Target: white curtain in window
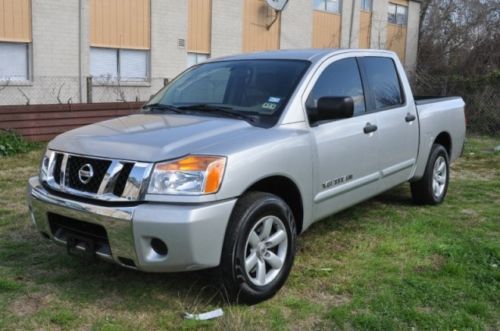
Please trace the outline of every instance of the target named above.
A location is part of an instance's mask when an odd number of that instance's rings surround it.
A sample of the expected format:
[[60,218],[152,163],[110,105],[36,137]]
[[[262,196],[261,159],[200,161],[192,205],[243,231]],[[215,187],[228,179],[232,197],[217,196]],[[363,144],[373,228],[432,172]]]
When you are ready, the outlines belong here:
[[209,58],[209,55],[207,54],[195,53],[188,53],[187,59],[188,61],[188,67],[189,67],[196,64],[201,63],[205,61]]
[[129,50],[122,49],[120,52],[120,80],[137,81],[143,81],[147,79],[148,75],[148,51],[136,50]]
[[0,43],[0,81],[17,81],[28,80],[28,45],[21,43]]
[[91,48],[90,57],[90,67],[91,75],[96,78],[102,80],[109,79],[116,80],[118,76],[118,62],[117,51],[116,49],[98,48]]
[[408,24],[407,23],[407,7],[398,5],[397,7],[397,11],[396,18],[397,24],[404,25]]
[[396,5],[394,4],[389,4],[388,9],[388,19],[389,23],[397,24],[396,23]]
[[324,1],[326,0],[314,0],[314,9],[321,10],[325,10],[325,5]]
[[339,13],[340,11],[340,0],[326,0],[326,11],[330,12],[334,12]]
[[372,0],[362,0],[362,2],[361,6],[362,10],[369,11],[373,10],[372,9]]

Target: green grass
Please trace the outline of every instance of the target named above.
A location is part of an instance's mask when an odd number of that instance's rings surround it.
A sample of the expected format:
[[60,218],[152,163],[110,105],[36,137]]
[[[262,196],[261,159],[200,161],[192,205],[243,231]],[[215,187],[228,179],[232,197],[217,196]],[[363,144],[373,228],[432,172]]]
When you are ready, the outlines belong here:
[[[464,156],[453,165],[451,181],[446,202],[438,207],[412,205],[408,184],[402,185],[382,195],[342,212],[314,225],[300,238],[297,258],[288,282],[275,298],[252,307],[228,305],[218,297],[210,278],[203,272],[179,274],[148,274],[126,270],[107,263],[88,264],[66,255],[65,250],[41,238],[30,225],[24,198],[27,178],[36,173],[42,149],[3,159],[0,168],[0,329],[116,330],[201,329],[283,330],[288,329],[364,329],[382,330],[417,329],[459,330],[470,329],[500,329],[500,153],[492,151],[500,143],[500,138],[468,138]],[[220,306],[226,311],[223,318],[206,322],[183,320],[182,312],[203,312]]]

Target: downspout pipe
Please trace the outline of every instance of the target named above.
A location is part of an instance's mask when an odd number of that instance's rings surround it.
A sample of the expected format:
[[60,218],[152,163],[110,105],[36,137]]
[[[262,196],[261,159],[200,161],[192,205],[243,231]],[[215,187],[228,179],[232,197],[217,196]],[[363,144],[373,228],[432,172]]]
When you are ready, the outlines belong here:
[[352,36],[353,28],[354,18],[355,4],[356,0],[352,0],[351,15],[350,25],[349,34],[349,48],[352,48]]
[[78,7],[79,5],[78,12],[78,67],[79,65],[78,72],[78,82],[79,90],[78,88],[79,94],[78,93],[79,99],[79,103],[83,102],[82,97],[83,99],[82,92],[83,87],[82,78],[83,80],[82,73],[82,31],[83,33],[82,24],[82,0],[79,0]]

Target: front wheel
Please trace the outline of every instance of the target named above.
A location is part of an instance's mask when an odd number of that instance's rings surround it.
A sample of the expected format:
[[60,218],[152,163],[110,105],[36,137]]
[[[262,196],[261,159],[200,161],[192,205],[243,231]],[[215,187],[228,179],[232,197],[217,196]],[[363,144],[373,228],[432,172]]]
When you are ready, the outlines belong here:
[[296,235],[294,218],[289,206],[280,198],[272,194],[260,192],[251,192],[240,198],[232,214],[226,234],[220,268],[223,285],[226,292],[232,301],[254,304],[272,297],[283,285],[289,274],[293,263],[296,246]]
[[449,159],[447,151],[442,145],[434,144],[432,147],[426,167],[423,177],[418,181],[411,183],[411,188],[412,196],[415,202],[421,204],[438,204],[444,201],[447,191],[449,179]]

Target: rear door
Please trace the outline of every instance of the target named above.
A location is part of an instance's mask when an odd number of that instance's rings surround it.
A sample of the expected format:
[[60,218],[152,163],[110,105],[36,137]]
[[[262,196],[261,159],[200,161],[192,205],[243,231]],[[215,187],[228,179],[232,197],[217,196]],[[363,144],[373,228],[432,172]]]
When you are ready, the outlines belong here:
[[405,78],[398,75],[396,61],[390,57],[367,56],[359,59],[364,77],[368,85],[367,105],[368,111],[377,113],[378,137],[378,161],[382,179],[381,184],[384,190],[406,181],[411,177],[416,160],[418,150],[419,136],[417,113],[411,95],[405,95],[404,90],[405,84],[409,92],[409,85]]
[[322,65],[312,80],[312,88],[305,95],[305,101],[306,109],[314,109],[320,97],[353,97],[355,108],[353,117],[344,119],[319,122],[310,122],[312,136],[315,141],[316,151],[314,182],[314,205],[315,219],[319,219],[367,198],[377,193],[379,189],[377,155],[378,131],[365,132],[365,126],[377,127],[377,114],[366,113],[366,105],[363,85],[356,57],[345,57],[332,59]]

